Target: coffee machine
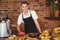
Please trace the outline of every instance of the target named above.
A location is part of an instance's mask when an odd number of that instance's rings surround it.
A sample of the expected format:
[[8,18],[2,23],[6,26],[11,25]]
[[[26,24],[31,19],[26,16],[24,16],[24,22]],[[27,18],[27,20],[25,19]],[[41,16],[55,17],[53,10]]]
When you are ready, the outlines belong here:
[[[6,37],[10,36],[10,32],[11,32],[9,27],[10,23],[10,20],[5,18],[7,18],[7,17],[4,11],[2,11],[0,17],[0,37]],[[2,16],[2,14],[3,14],[3,15]]]

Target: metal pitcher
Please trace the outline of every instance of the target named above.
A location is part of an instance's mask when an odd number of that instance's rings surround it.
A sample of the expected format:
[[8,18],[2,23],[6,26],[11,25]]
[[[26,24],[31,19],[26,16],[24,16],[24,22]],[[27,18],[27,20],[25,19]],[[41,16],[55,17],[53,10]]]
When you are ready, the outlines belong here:
[[9,27],[9,22],[7,21],[4,21],[0,22],[0,37],[7,37],[11,35],[8,33]]

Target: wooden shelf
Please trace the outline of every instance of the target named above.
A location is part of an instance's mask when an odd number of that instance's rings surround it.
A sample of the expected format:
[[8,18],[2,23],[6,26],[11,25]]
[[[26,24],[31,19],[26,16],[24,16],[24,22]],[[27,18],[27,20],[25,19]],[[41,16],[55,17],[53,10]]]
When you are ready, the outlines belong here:
[[45,19],[50,20],[60,20],[60,17],[44,17]]

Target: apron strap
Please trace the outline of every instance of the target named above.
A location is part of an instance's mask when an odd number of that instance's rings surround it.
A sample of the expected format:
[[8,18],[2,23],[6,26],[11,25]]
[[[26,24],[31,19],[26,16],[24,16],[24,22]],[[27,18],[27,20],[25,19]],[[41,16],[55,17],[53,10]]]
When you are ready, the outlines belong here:
[[[31,12],[29,9],[30,15],[30,17],[32,17]],[[22,11],[22,20],[24,18],[23,13]]]

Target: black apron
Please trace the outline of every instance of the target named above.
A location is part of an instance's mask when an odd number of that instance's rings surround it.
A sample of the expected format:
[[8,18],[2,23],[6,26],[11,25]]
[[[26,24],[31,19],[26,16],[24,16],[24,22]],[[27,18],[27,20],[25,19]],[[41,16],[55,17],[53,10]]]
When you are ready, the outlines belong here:
[[30,17],[26,18],[23,18],[23,14],[22,12],[22,16],[24,23],[25,28],[24,26],[25,29],[25,33],[38,33],[38,30],[36,26],[32,17],[31,12],[30,13]]

